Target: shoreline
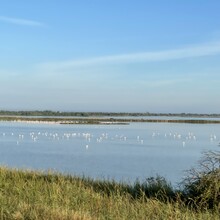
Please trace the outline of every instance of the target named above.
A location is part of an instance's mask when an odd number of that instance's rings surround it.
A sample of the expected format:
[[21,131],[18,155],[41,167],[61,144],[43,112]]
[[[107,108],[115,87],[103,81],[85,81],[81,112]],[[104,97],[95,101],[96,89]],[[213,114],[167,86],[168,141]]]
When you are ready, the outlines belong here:
[[97,117],[91,118],[77,118],[79,117],[74,118],[62,117],[58,118],[54,117],[41,117],[43,118],[35,117],[28,117],[14,116],[0,116],[0,121],[5,122],[17,122],[22,123],[43,124],[60,124],[64,125],[79,124],[110,125],[128,125],[131,123],[180,123],[201,124],[220,124],[220,119],[218,120],[212,120],[199,118],[195,119],[185,119],[187,118],[179,119],[155,119],[133,118],[112,118],[114,117],[108,118]]

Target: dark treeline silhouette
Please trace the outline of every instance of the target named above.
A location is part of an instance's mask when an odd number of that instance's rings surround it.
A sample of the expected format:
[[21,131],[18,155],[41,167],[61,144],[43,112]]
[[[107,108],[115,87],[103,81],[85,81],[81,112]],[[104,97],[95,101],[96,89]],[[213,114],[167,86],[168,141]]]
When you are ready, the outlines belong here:
[[130,116],[136,117],[153,116],[158,116],[177,117],[193,117],[208,118],[215,117],[220,118],[220,114],[205,114],[185,113],[148,113],[150,112],[141,113],[135,112],[137,113],[123,112],[75,112],[55,111],[47,110],[41,111],[37,110],[31,111],[15,111],[1,110],[0,113],[1,116],[53,116],[78,117],[82,117],[101,116],[107,116],[112,117],[125,116],[123,117]]

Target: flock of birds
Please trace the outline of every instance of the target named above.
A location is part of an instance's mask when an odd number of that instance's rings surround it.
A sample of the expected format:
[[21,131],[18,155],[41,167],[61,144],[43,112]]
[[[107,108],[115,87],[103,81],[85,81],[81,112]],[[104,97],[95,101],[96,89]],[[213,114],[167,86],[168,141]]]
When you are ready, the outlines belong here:
[[[35,142],[36,142],[43,139],[42,138],[54,141],[67,140],[75,139],[76,138],[81,139],[86,141],[85,144],[85,148],[88,149],[91,141],[95,142],[100,143],[107,140],[109,141],[114,140],[121,141],[125,142],[129,140],[134,142],[132,143],[134,143],[143,145],[149,138],[154,139],[158,139],[162,140],[162,138],[167,139],[174,140],[178,140],[184,148],[188,142],[191,141],[196,141],[197,137],[194,133],[190,132],[187,134],[183,135],[176,132],[172,132],[161,134],[158,132],[154,132],[148,135],[144,138],[139,135],[132,137],[120,134],[110,135],[107,133],[102,133],[98,135],[95,135],[91,133],[87,132],[66,132],[62,133],[58,132],[46,132],[36,131],[38,132],[34,132],[22,133],[18,134],[13,132],[9,133],[5,133],[5,132],[0,135],[0,139],[1,137],[5,138],[11,136],[11,138],[14,137],[14,141],[15,139],[17,145],[21,144],[23,141],[27,140]],[[209,141],[211,142],[215,142],[219,143],[218,145],[220,146],[219,140],[216,135],[217,134],[210,134],[209,137]]]

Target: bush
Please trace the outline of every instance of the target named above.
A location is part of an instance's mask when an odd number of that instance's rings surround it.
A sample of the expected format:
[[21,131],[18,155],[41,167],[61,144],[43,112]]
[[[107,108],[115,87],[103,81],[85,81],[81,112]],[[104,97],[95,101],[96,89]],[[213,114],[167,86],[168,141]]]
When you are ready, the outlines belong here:
[[213,151],[205,152],[203,158],[199,162],[199,168],[197,169],[193,168],[188,171],[188,176],[184,179],[182,183],[183,187],[183,193],[187,203],[188,204],[195,206],[199,208],[207,208],[211,209],[215,208],[220,209],[220,152],[218,151],[213,152]]

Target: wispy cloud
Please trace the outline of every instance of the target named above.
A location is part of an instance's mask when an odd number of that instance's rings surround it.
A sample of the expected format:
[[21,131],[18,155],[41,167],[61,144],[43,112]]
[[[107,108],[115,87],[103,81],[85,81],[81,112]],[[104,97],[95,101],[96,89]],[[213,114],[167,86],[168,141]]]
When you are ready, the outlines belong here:
[[193,58],[207,56],[216,55],[220,54],[220,42],[212,42],[198,45],[194,45],[183,48],[161,51],[149,52],[135,53],[116,55],[96,57],[92,58],[75,60],[62,61],[54,62],[50,62],[41,64],[41,67],[48,69],[54,70],[67,69],[75,67],[87,66],[96,65],[116,63],[127,63],[150,62],[154,62],[174,60],[189,58]]
[[31,26],[42,27],[46,25],[40,22],[35,21],[27,19],[23,19],[10,17],[4,16],[0,16],[0,21],[2,22],[9,23],[17,25],[27,26]]

